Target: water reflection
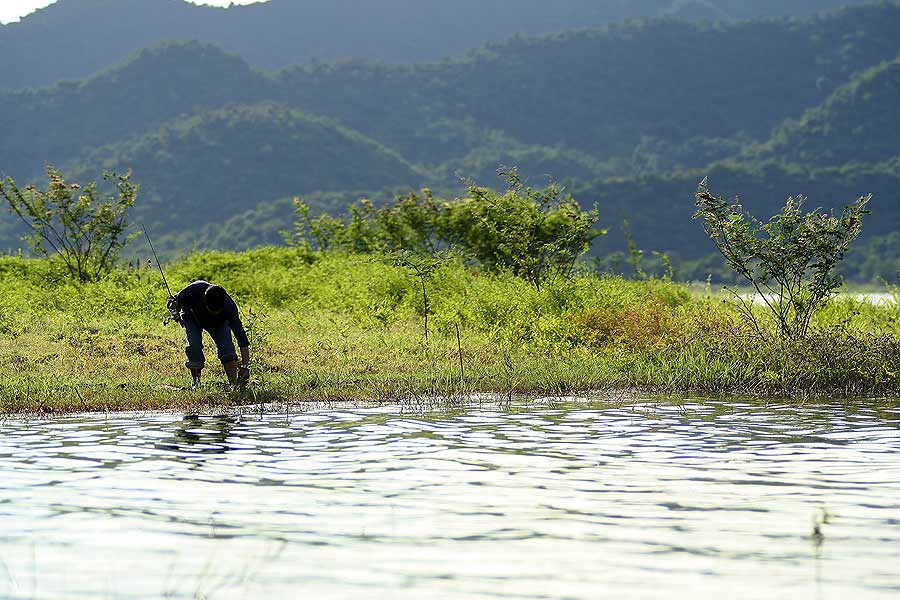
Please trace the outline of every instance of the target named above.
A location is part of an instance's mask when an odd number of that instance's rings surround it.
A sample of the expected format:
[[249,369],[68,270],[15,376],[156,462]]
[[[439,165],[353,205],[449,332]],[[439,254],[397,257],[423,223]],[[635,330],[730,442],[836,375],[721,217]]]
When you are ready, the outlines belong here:
[[873,402],[795,406],[733,401],[646,402],[617,406],[558,400],[501,407],[482,403],[457,410],[407,413],[402,407],[316,410],[292,415],[250,413],[215,416],[139,415],[87,416],[0,424],[0,598],[278,597],[499,598],[692,597],[886,597],[900,592],[900,578],[894,565],[900,544],[900,412],[889,404]]
[[156,443],[157,448],[178,453],[219,454],[227,452],[227,442],[231,431],[238,422],[236,417],[229,415],[222,415],[204,419],[196,415],[188,415],[174,425],[174,435],[170,438]]

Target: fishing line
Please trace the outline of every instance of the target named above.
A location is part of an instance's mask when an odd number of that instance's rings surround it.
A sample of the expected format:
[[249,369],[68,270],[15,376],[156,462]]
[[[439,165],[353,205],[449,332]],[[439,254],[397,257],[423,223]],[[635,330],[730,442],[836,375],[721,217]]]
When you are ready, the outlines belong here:
[[146,228],[142,223],[142,228],[145,234],[147,240],[150,246],[165,285],[170,298],[173,297],[162,268],[159,259]]

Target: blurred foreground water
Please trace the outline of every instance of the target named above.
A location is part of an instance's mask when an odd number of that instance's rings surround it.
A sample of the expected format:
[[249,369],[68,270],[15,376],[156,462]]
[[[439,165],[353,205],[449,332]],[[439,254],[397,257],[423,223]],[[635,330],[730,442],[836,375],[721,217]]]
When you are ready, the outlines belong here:
[[676,404],[646,400],[613,407],[599,403],[545,400],[508,406],[482,404],[409,412],[398,406],[350,409],[320,408],[301,413],[186,417],[168,414],[85,415],[47,421],[6,419],[0,426],[0,596],[4,598],[699,598],[886,598],[900,595],[900,411],[874,401],[793,406],[714,399]]

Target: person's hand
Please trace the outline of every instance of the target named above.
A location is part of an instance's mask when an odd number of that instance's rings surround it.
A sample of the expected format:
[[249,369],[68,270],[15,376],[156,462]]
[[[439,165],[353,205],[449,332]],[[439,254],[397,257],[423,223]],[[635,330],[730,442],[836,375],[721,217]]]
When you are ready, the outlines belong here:
[[250,375],[249,365],[245,364],[241,364],[238,369],[237,382],[240,383],[248,383]]
[[172,319],[178,323],[181,323],[180,307],[175,297],[169,296],[167,300],[167,309],[170,314]]

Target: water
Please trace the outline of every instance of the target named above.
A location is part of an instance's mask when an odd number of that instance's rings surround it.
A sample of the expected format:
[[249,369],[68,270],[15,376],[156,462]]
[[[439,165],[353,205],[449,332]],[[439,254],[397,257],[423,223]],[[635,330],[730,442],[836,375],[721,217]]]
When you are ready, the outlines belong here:
[[167,414],[79,416],[51,421],[5,421],[0,427],[0,597],[5,598],[718,598],[886,598],[900,595],[900,412],[871,402],[849,407],[839,404],[796,407],[706,400],[679,406],[650,402],[612,408],[582,403],[537,403],[506,407],[482,405],[423,413],[405,413],[398,407],[345,409],[322,408],[303,413],[190,418]]
[[[869,293],[838,293],[835,298],[849,298],[859,302],[866,302],[878,306],[889,306],[897,303],[897,299],[894,294],[886,292],[873,292]],[[757,305],[765,305],[767,300],[771,302],[778,297],[774,294],[761,295],[757,293],[740,294],[745,299]],[[722,294],[726,297],[730,297],[730,294]]]

